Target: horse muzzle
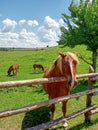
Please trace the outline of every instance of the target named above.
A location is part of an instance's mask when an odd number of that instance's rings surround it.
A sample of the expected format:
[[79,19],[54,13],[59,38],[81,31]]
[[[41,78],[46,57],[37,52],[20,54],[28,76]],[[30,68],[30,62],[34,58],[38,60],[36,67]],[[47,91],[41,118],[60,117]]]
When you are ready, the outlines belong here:
[[77,81],[75,79],[74,81],[70,80],[68,81],[68,85],[70,88],[74,88],[77,84]]

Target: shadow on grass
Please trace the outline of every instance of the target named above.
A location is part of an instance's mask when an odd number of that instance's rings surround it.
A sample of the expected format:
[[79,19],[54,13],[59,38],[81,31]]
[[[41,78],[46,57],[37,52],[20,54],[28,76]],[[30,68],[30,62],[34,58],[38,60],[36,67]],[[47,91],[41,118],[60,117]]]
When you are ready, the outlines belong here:
[[[45,108],[40,108],[26,113],[26,114],[23,120],[21,130],[23,130],[27,128],[33,127],[39,125],[39,124],[47,122],[51,120],[50,117],[50,108],[48,107],[43,107]],[[70,128],[67,129],[69,130],[80,130],[84,129],[85,130],[89,129],[89,127],[94,126],[92,125],[98,124],[98,118],[91,123],[84,123],[86,122],[77,125]],[[54,128],[51,128],[51,130],[64,130],[64,129],[60,123],[60,127],[59,125]]]
[[71,94],[84,91],[88,89],[88,80],[82,79],[83,80],[79,80],[75,88],[71,90]]
[[41,73],[45,74],[44,73],[43,71],[40,71],[36,72],[30,72],[30,74],[43,74]]
[[[92,123],[85,123],[85,122],[80,124],[76,126],[74,126],[67,130],[78,130],[85,129],[86,130],[90,128],[88,127],[94,126],[92,125],[98,124],[98,117],[95,121],[94,119]],[[96,130],[98,129],[96,127],[96,129]],[[94,129],[94,130],[95,130],[95,129]]]
[[[50,107],[44,107],[42,108],[41,108],[34,110],[31,111],[26,113],[24,118],[22,122],[22,125],[21,130],[28,128],[33,127],[42,123],[43,123],[47,122],[51,120],[50,117]],[[76,88],[71,91],[71,94],[87,90],[88,82],[87,80],[80,80],[77,85]],[[89,129],[90,126],[94,126],[93,125],[98,123],[98,119],[97,119],[92,123],[82,123],[76,126],[74,126],[68,129],[69,130],[74,130]],[[44,92],[43,91],[43,89],[41,88],[34,91],[38,93]],[[56,129],[55,128],[52,130],[60,130],[60,129],[63,130],[62,126],[58,127],[60,126],[57,126]]]
[[27,128],[33,127],[42,123],[44,123],[50,121],[50,107],[41,107],[43,108],[39,108],[35,110],[33,110],[31,111],[26,113],[24,118],[22,122],[22,125],[21,130],[23,130]]

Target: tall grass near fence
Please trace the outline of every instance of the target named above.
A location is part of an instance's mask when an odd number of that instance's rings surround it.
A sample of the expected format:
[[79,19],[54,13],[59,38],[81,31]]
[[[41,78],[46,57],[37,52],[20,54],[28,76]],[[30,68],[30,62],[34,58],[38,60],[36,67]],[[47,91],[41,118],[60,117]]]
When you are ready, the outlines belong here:
[[[77,46],[77,47],[73,49],[67,48],[63,48],[59,46],[56,47],[39,49],[16,49],[4,51],[0,51],[0,81],[8,81],[17,80],[32,79],[44,77],[42,72],[35,73],[32,66],[35,63],[41,63],[45,68],[45,69],[51,65],[54,59],[58,56],[58,52],[60,51],[64,52],[68,51],[75,52],[79,52],[85,58],[90,62],[91,60],[91,53],[90,51],[86,51],[86,47],[84,46]],[[31,86],[26,86],[18,88],[0,89],[0,111],[3,110],[19,107],[38,102],[45,100],[48,98],[47,94],[44,92],[41,85],[33,85]],[[17,115],[3,119],[0,119],[0,130],[21,130],[24,118],[26,114],[25,113],[23,114]],[[93,125],[87,125],[83,123],[84,121],[82,117],[83,115],[69,121],[69,129],[82,129],[86,130],[87,128],[97,130],[98,126],[97,124],[98,122],[98,114],[97,114],[93,116],[93,117],[95,121]],[[70,113],[82,108],[85,107],[86,95],[82,97],[77,99],[73,99],[68,102],[68,112],[66,113]],[[7,71],[9,66],[14,63],[18,63],[20,66],[19,72],[18,72],[17,76],[12,77],[14,76],[8,77],[7,75]],[[78,84],[75,89],[70,92],[74,93],[83,91],[87,89],[87,80],[83,79],[78,81]],[[80,59],[79,58],[80,63],[77,67],[77,73],[79,74],[88,73],[88,70],[89,66],[85,62]],[[61,116],[62,112],[61,111],[61,104],[59,103],[56,111],[55,114],[55,118]],[[98,96],[94,97],[93,98],[93,102],[97,104],[98,104]],[[97,83],[93,86],[97,87]],[[57,129],[60,129],[59,125]],[[75,126],[78,125],[78,128]],[[44,121],[44,116],[43,119]],[[34,118],[33,121],[34,123]]]

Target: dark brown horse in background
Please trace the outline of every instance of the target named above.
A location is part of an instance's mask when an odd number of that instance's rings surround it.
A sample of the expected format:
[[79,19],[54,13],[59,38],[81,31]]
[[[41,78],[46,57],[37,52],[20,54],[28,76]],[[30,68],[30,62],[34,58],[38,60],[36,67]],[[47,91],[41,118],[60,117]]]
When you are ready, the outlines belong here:
[[[60,52],[58,57],[57,58],[53,63],[52,67],[47,69],[45,72],[44,77],[44,78],[57,77],[64,76],[66,80],[64,82],[60,82],[48,83],[43,84],[43,87],[46,92],[49,96],[49,99],[57,98],[58,97],[68,95],[70,94],[70,89],[74,87],[76,84],[77,83],[76,78],[76,66],[78,62],[78,53],[74,53],[76,54],[70,52],[62,53]],[[67,115],[66,114],[66,105],[67,101],[62,101],[62,108],[63,116]],[[55,104],[52,104],[51,107],[51,115],[52,119],[54,118]]]
[[39,64],[33,64],[34,71],[38,68],[40,70],[44,72],[44,68],[43,65]]
[[8,76],[10,76],[13,71],[13,77],[15,74],[16,76],[19,68],[19,64],[14,64],[10,66],[8,70]]

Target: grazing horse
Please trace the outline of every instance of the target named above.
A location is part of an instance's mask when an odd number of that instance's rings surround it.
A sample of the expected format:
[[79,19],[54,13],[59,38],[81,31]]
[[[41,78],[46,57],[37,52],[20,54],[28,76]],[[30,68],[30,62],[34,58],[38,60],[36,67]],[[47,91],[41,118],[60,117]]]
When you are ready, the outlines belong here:
[[16,75],[19,68],[19,65],[18,64],[14,64],[10,66],[8,70],[8,76],[12,75],[11,74],[12,71],[14,76],[15,75]]
[[[74,53],[68,52],[64,53],[60,52],[59,55],[56,60],[55,59],[51,67],[46,70],[44,74],[44,78],[56,77],[60,77],[61,76],[65,77],[66,80],[61,82],[48,83],[44,83],[43,86],[43,88],[49,96],[49,99],[57,98],[57,97],[69,95],[70,94],[70,90],[75,86],[77,82],[76,79],[76,66],[79,61],[78,60],[78,53]],[[62,101],[62,108],[63,116],[67,115],[66,114],[66,105],[67,101]],[[51,107],[51,118],[54,119],[55,104],[52,104]]]
[[40,64],[33,64],[34,71],[35,71],[37,67],[38,69],[43,71],[44,73],[44,67]]

